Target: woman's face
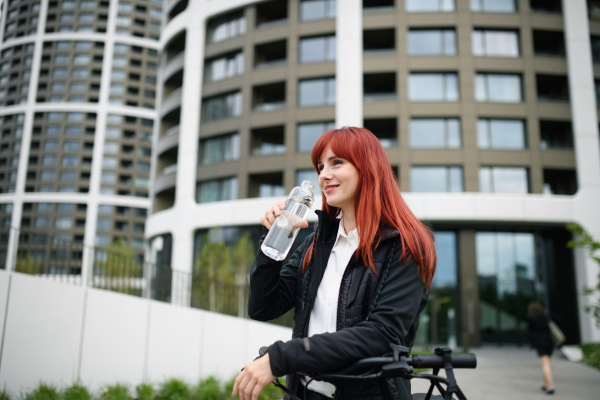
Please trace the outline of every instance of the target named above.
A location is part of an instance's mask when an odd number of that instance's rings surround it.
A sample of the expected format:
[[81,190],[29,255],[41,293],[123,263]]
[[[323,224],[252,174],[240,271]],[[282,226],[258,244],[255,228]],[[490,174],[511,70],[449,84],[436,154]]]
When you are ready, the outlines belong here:
[[320,172],[319,175],[318,184],[325,196],[328,204],[333,207],[344,209],[353,210],[359,178],[359,173],[355,166],[348,161],[340,157],[336,156],[328,146],[323,153],[320,160],[317,165]]

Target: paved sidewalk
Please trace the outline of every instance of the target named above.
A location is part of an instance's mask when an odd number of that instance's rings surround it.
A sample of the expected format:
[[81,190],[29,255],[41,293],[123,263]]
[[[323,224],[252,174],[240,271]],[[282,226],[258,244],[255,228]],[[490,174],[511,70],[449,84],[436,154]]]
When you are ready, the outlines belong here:
[[[478,363],[477,370],[457,370],[456,374],[458,383],[468,400],[506,400],[559,399],[596,400],[600,399],[600,371],[583,364],[570,362],[558,351],[554,352],[551,362],[556,389],[556,393],[551,396],[545,394],[539,389],[543,381],[540,363],[534,350],[527,348],[482,348],[470,350],[477,355]],[[416,380],[412,379],[412,393],[419,393],[426,392],[428,388],[428,381]],[[440,394],[435,389],[434,394]]]

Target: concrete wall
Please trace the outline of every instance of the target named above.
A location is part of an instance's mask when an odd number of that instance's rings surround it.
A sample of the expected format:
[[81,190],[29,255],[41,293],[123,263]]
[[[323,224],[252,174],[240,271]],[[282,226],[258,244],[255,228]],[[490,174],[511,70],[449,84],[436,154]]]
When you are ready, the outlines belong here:
[[195,385],[200,378],[213,375],[227,381],[256,356],[260,347],[277,341],[291,338],[291,329],[190,308],[186,308],[106,291],[46,280],[14,272],[0,271],[0,326],[2,334],[0,345],[0,388],[6,388],[13,396],[34,388],[42,381],[60,386],[66,386],[78,381],[95,391],[106,384],[125,383],[134,386],[142,382],[159,383],[169,378],[180,378]]

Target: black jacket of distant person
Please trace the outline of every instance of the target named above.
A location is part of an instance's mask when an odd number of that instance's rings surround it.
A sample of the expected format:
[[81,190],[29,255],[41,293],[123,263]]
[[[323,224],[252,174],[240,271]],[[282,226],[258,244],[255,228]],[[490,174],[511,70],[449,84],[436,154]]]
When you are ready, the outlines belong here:
[[[306,340],[310,316],[323,275],[339,229],[339,220],[335,220],[322,211],[316,211],[319,218],[317,230],[307,237],[285,265],[268,257],[259,250],[251,271],[248,313],[251,318],[262,321],[274,320],[294,308],[294,315],[291,341],[285,342],[278,341],[270,346],[268,351],[272,373],[276,376],[287,375],[286,385],[294,393],[303,398],[304,387],[297,372],[321,372],[340,368],[363,358],[381,356],[390,353],[390,343],[412,348],[418,327],[420,314],[426,306],[429,293],[419,275],[417,264],[412,258],[400,262],[402,247],[398,230],[383,224],[373,243],[380,243],[372,252],[376,273],[360,258],[356,261],[356,254],[352,256],[343,276],[338,300],[336,332],[315,335]],[[337,387],[334,399],[368,399],[382,396],[379,384],[374,381],[357,381],[345,380],[341,382],[331,381]],[[390,379],[386,382],[394,398],[400,400],[412,400],[410,381],[403,379]],[[315,239],[316,234],[317,238],[311,263],[306,272],[302,274],[303,259],[308,248]],[[264,228],[260,244],[264,241],[268,229]]]

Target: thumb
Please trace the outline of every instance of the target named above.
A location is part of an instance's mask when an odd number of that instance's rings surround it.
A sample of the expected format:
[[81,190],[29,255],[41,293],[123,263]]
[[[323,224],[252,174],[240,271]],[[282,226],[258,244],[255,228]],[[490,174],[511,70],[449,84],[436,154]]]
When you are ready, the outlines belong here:
[[305,228],[307,228],[309,224],[308,223],[307,221],[303,221],[302,226],[300,227]]

